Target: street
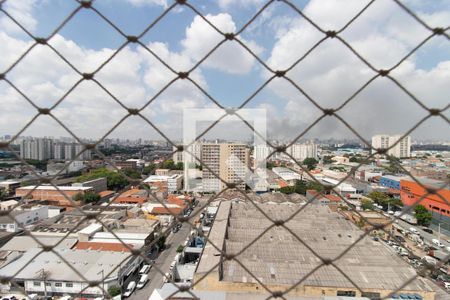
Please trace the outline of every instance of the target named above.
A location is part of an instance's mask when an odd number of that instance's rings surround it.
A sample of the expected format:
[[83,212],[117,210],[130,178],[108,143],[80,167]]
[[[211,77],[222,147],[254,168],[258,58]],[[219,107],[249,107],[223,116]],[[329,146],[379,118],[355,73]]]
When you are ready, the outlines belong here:
[[[186,239],[191,232],[192,228],[189,224],[184,224],[179,231],[175,233],[171,232],[166,241],[166,249],[160,253],[159,257],[155,259],[155,265],[164,273],[169,272],[169,268],[177,253],[176,250],[179,245],[183,245]],[[135,292],[127,299],[134,300],[148,299],[153,291],[153,290],[161,287],[163,283],[163,275],[157,269],[153,267],[148,274],[149,276],[149,282],[141,289],[136,289]],[[194,216],[194,215],[201,207],[203,202],[200,202],[194,210],[190,216]],[[198,219],[198,215],[194,217]],[[140,280],[136,277],[136,281]],[[190,221],[192,224],[193,220]]]
[[[406,231],[409,231],[409,228],[413,227],[414,228],[419,232],[420,236],[422,236],[424,240],[425,241],[431,244],[432,244],[432,239],[438,239],[438,232],[434,230],[433,229],[433,234],[424,231],[421,226],[416,225],[412,225],[406,222],[401,219],[398,219],[398,224],[396,221],[396,223]],[[450,243],[446,241],[450,238],[445,235],[441,233],[440,238],[441,243],[445,245],[445,247],[450,247]]]

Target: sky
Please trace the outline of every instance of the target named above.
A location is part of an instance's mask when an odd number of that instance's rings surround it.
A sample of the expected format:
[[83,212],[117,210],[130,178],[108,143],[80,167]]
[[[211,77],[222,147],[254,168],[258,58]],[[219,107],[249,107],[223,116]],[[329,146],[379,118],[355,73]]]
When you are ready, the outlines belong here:
[[[244,107],[250,109],[266,109],[268,138],[292,140],[314,124],[302,138],[357,138],[356,133],[367,139],[376,134],[404,134],[429,114],[392,80],[380,77],[371,82],[350,102],[345,101],[377,74],[338,39],[326,39],[296,65],[291,66],[326,36],[283,1],[273,1],[237,37],[249,50],[236,41],[226,41],[188,75],[194,82],[178,79],[161,93],[162,89],[177,77],[166,66],[178,72],[187,71],[194,66],[224,38],[189,7],[176,5],[139,40],[145,45],[129,44],[117,51],[127,40],[92,9],[81,9],[47,42],[68,61],[60,57],[47,45],[37,45],[7,73],[6,77],[18,90],[0,80],[0,135],[63,136],[75,135],[82,138],[108,138],[182,139],[183,109],[200,108],[218,108],[214,101],[225,107],[238,107],[256,91],[263,87]],[[377,0],[338,35],[377,70],[392,68],[431,33],[392,0]],[[427,107],[442,109],[450,105],[450,40],[442,36],[434,36],[390,73],[397,81]],[[35,37],[49,37],[67,16],[78,7],[77,1],[59,0],[8,0],[2,7]],[[168,0],[98,0],[93,3],[94,8],[126,35],[139,35],[174,3]],[[210,1],[190,0],[190,4],[211,23],[224,33],[237,33],[267,2],[262,0],[224,0]],[[291,0],[293,4],[322,29],[338,31],[363,9],[369,1],[353,0]],[[0,74],[8,70],[33,43],[32,38],[0,11]],[[402,2],[430,26],[447,28],[450,24],[450,2],[445,0],[402,0]],[[424,139],[448,140],[450,125],[443,117],[429,118],[411,133],[413,138]],[[208,137],[246,139],[253,133],[243,122],[231,121],[218,124]],[[44,108],[55,106],[51,112],[60,122],[42,114],[22,133],[22,129],[38,112],[23,96]],[[273,70],[289,70],[285,75],[290,79],[276,78],[264,85],[272,75],[248,50]],[[336,113],[345,123],[333,116],[318,119],[322,114],[315,104],[325,108],[339,109]],[[90,73],[100,68],[93,81],[79,81],[80,77],[67,62],[82,73]],[[124,106],[130,108],[146,107],[140,112],[145,117],[131,116],[120,122],[128,113]],[[443,116],[450,119],[450,109],[445,109]],[[156,54],[166,65],[162,63],[151,54]]]

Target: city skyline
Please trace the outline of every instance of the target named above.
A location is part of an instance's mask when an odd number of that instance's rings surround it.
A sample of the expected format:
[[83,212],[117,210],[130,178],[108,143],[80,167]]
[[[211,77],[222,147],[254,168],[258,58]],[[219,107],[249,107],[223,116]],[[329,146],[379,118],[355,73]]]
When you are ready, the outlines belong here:
[[[428,31],[392,1],[375,1],[371,7],[371,14],[364,13],[342,33],[342,37],[360,54],[378,69],[391,67],[429,35]],[[337,108],[375,74],[340,42],[328,39],[320,45],[297,66],[286,74],[313,99],[324,108]],[[273,69],[284,70],[324,36],[285,4],[275,2],[240,35],[240,40]],[[361,135],[369,137],[377,133],[393,134],[406,132],[426,115],[426,111],[390,80],[378,78],[336,113]],[[254,57],[236,42],[229,42],[204,61],[191,75],[193,80],[224,107],[237,107],[270,77],[267,71]],[[142,37],[142,42],[177,71],[188,70],[222,39],[204,20],[188,9],[178,6],[154,29]],[[173,74],[141,46],[127,45],[94,77],[127,107],[140,108],[167,83],[173,78]],[[450,47],[444,37],[435,36],[390,73],[427,107],[441,109],[448,104],[445,95],[450,94],[449,79]],[[110,56],[123,43],[123,37],[91,11],[83,10],[48,42],[82,72],[91,72]],[[48,47],[37,45],[6,77],[40,107],[51,107],[78,79],[78,75]],[[93,82],[83,81],[51,112],[77,135],[99,139],[128,112]],[[266,108],[268,112],[268,136],[287,139],[296,136],[317,119],[322,113],[315,105],[286,80],[275,78],[247,104],[245,108]],[[141,112],[171,139],[181,138],[181,116],[184,108],[216,107],[198,88],[186,81],[178,80]],[[69,1],[37,4],[33,1],[7,1],[4,6],[34,34],[45,37],[77,3]],[[96,7],[112,18],[126,34],[137,34],[169,4],[165,1],[111,1],[95,2]],[[198,8],[210,22],[225,32],[237,31],[255,14],[262,2],[257,0],[243,4],[238,1],[223,1],[208,3]],[[307,15],[325,29],[339,29],[366,5],[361,1],[336,2],[311,0],[295,2]],[[2,81],[0,91],[5,107],[0,113],[0,127],[15,135],[37,111],[14,89]],[[8,68],[31,43],[23,31],[2,14],[0,41],[4,47],[4,54],[0,59],[0,71]],[[450,19],[450,4],[445,1],[433,1],[432,5],[410,0],[406,3],[432,27],[447,27],[446,20]],[[335,138],[352,138],[356,137],[342,122],[333,117],[325,117],[308,132],[311,137]],[[160,138],[148,123],[132,115],[111,133],[116,136]],[[442,117],[436,116],[424,122],[411,134],[420,138],[442,139],[448,137],[443,128],[448,125]],[[44,131],[56,135],[68,133],[49,116],[39,116],[23,134],[37,135]],[[231,128],[236,135],[249,134],[238,125]],[[389,55],[382,55],[373,49],[389,48]],[[231,127],[225,126],[217,130],[226,133]],[[46,13],[54,13],[54,18],[48,18]],[[448,109],[442,113],[448,120]],[[135,22],[122,22],[131,17]],[[166,25],[174,29],[165,31]],[[102,38],[92,38],[98,33]],[[320,83],[327,81],[326,88]]]

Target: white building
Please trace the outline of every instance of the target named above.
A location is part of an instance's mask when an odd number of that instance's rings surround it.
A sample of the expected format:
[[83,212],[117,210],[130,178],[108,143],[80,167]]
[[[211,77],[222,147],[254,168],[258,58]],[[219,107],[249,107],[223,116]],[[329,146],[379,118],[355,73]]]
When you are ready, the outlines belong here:
[[48,210],[47,206],[32,206],[34,207],[27,208],[19,207],[10,212],[8,215],[0,217],[0,229],[9,232],[17,232],[21,230],[26,226],[48,218]]
[[[388,150],[387,154],[398,158],[407,157],[411,156],[410,152],[411,146],[411,137],[407,136],[401,139],[402,135],[396,135],[392,136],[386,135],[376,135],[372,137],[372,147],[376,149],[386,149],[397,143],[395,146]],[[372,149],[372,153],[376,153],[376,150]]]
[[182,187],[183,179],[183,175],[179,174],[175,174],[171,175],[151,175],[147,177],[144,181],[144,183],[152,184],[159,183],[165,183],[167,186],[167,191],[169,192],[173,192],[181,190],[183,186]]
[[[188,164],[193,164],[195,167],[195,164],[199,165],[200,163],[195,157],[201,158],[202,143],[200,142],[196,142],[191,145],[184,151],[178,151],[173,154],[173,160],[175,164],[179,163],[180,162],[184,162]],[[174,147],[173,147],[173,151],[174,151],[178,148]],[[192,153],[188,153],[188,151],[190,152]]]
[[[29,294],[38,293],[40,296],[45,294],[55,296],[69,295],[80,297],[80,291],[83,290],[82,297],[93,298],[102,296],[102,287],[107,291],[110,286],[117,285],[122,285],[125,277],[129,275],[139,267],[139,259],[135,259],[129,252],[97,251],[91,250],[69,249],[53,249],[57,254],[51,251],[44,252],[39,248],[31,248],[17,259],[0,269],[0,276],[4,277],[8,277],[15,273],[14,279],[16,283],[23,286],[25,291]],[[89,286],[89,282],[96,281],[102,283],[98,286]]]
[[282,179],[287,182],[292,183],[297,180],[301,180],[301,175],[290,169],[282,167],[276,167],[272,169],[273,172]]
[[[80,144],[76,144],[75,147],[75,155],[79,155],[77,158],[77,160],[91,160],[92,158],[92,151],[89,149],[85,150],[85,147],[84,145]],[[84,149],[85,151],[83,152]]]
[[300,162],[307,158],[313,158],[317,159],[317,145],[311,142],[312,143],[300,144],[294,144],[287,148],[286,152],[290,155],[296,160]]
[[[203,166],[203,176],[202,181],[203,191],[208,192],[219,192],[227,186],[223,181],[230,183],[237,183],[237,187],[244,191],[246,184],[246,178],[250,171],[249,166],[249,149],[246,144],[223,143],[221,144],[202,144],[201,155],[202,162],[208,167]],[[218,177],[222,179],[221,181]]]
[[64,156],[66,160],[72,160],[75,156],[75,144],[73,143],[69,144],[66,144],[64,147]]
[[26,159],[41,160],[45,160],[53,158],[53,140],[46,138],[34,138],[36,139],[22,140],[20,144],[20,154],[22,158]]
[[64,143],[59,142],[54,144],[54,158],[57,160],[64,160],[65,158],[65,143]]

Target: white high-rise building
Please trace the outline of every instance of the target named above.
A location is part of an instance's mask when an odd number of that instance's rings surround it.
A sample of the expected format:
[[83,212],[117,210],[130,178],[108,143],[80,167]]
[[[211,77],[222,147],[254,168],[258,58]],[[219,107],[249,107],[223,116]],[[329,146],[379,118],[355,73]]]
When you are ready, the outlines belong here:
[[287,148],[286,152],[290,155],[296,160],[300,162],[307,158],[313,158],[317,159],[317,145],[311,142],[312,143],[300,144],[294,144]]
[[64,148],[65,150],[65,159],[70,161],[70,160],[74,159],[75,155],[75,144],[71,143],[72,144],[66,144]]
[[[399,158],[406,157],[410,157],[411,141],[411,137],[407,136],[401,139],[402,135],[396,135],[392,136],[386,135],[376,135],[372,137],[372,147],[376,149],[386,149],[392,146],[394,146],[388,150],[387,154]],[[376,150],[372,149],[372,153],[376,153]]]
[[54,158],[57,160],[64,160],[65,158],[65,143],[64,143],[59,142],[54,144]]
[[81,153],[78,157],[77,156],[77,160],[91,160],[92,156],[92,154],[91,150],[87,150],[82,153],[81,152],[85,149],[85,146],[81,144],[76,144],[75,147],[75,156]]
[[[226,184],[217,178],[218,175],[224,182],[235,183],[245,179],[249,170],[249,148],[244,144],[238,144],[224,143],[222,144],[202,144],[201,153],[201,158],[203,162],[209,168],[203,167],[203,177],[202,179],[203,191],[208,192],[219,192],[226,187]],[[246,185],[244,181],[240,183],[236,186],[244,191]]]
[[42,160],[53,159],[53,140],[46,138],[35,138],[37,139],[26,140],[22,140],[20,147],[21,157],[25,159]]
[[[173,154],[173,160],[176,165],[179,162],[185,162],[191,164],[191,163],[195,163],[196,165],[200,165],[200,163],[195,157],[201,158],[201,154],[202,146],[201,142],[195,142],[185,150],[192,152],[192,154],[188,153],[185,151],[178,151]],[[174,151],[178,148],[174,147],[173,147],[173,151]]]

